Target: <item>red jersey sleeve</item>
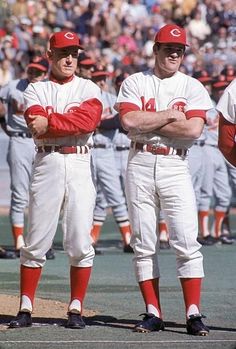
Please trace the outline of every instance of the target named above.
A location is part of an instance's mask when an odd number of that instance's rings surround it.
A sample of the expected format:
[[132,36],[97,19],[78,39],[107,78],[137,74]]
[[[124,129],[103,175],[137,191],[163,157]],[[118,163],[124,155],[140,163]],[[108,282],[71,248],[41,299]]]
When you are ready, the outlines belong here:
[[98,99],[94,98],[86,101],[82,103],[79,107],[74,107],[66,113],[62,114],[58,113],[51,113],[48,118],[49,120],[49,125],[47,133],[43,136],[48,137],[57,137],[75,134],[89,133],[94,131],[101,120],[102,110],[103,109],[102,104]]
[[185,112],[186,118],[187,119],[189,119],[193,117],[198,117],[202,118],[205,122],[206,124],[206,111],[204,110],[190,110]]
[[32,120],[29,117],[29,115],[39,115],[43,116],[47,118],[48,117],[47,113],[43,107],[39,105],[35,105],[30,107],[24,112],[24,117],[26,121],[27,125],[29,125]]
[[222,114],[220,114],[219,123],[219,132],[218,145],[220,150],[228,162],[232,165],[236,167],[236,146],[235,141],[236,129],[236,125],[231,123],[224,118]]
[[126,102],[122,102],[120,103],[119,104],[119,113],[121,117],[129,112],[133,111],[137,111],[141,109],[135,104]]
[[[47,117],[48,121],[48,131],[43,135],[39,138],[63,137],[69,135],[81,134],[85,133],[89,133],[95,130],[101,119],[102,111],[103,107],[101,101],[95,98],[88,100],[83,102],[79,107],[73,106],[68,112],[64,113],[50,113],[48,116],[46,112],[43,107],[37,106],[32,106],[26,110],[25,115],[26,121],[29,114],[37,115],[41,115]],[[29,123],[29,117],[28,120]]]

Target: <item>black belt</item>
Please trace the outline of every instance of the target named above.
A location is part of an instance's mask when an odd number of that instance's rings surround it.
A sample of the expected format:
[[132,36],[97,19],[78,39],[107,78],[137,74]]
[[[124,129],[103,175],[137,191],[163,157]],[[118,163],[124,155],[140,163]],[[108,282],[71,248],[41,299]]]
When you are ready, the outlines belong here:
[[46,146],[41,146],[37,147],[37,152],[42,153],[47,153],[58,152],[61,154],[71,154],[75,153],[84,154],[88,153],[90,146],[86,145],[82,146],[59,146],[61,145],[50,146],[44,145]]
[[202,146],[201,147],[205,145],[205,141],[196,141],[195,140],[194,145]]
[[96,148],[101,148],[105,149],[106,147],[106,145],[104,144],[94,144],[93,147]]
[[14,137],[28,138],[32,138],[32,134],[31,133],[21,132],[16,132],[12,134],[9,136]]
[[186,156],[189,150],[185,149],[169,147],[161,147],[154,144],[146,144],[132,141],[131,144],[131,148],[135,149],[136,150],[140,150],[144,152],[146,151],[151,153],[154,155],[171,155]]
[[131,148],[127,146],[116,146],[115,148],[117,151],[121,151],[128,150]]

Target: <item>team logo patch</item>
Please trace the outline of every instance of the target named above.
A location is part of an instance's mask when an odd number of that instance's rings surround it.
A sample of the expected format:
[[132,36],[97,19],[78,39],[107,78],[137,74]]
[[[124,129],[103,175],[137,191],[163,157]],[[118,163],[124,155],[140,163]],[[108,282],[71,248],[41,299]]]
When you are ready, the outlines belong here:
[[176,29],[172,29],[170,32],[171,35],[175,37],[179,37],[181,35],[181,31],[179,29],[175,28]]
[[65,37],[66,38],[70,40],[73,40],[74,38],[74,34],[70,32],[68,32],[64,35]]
[[178,110],[182,112],[186,111],[185,110],[185,106],[187,105],[186,100],[185,98],[175,98],[175,99],[171,101],[168,105],[168,109],[173,109]]
[[64,110],[64,113],[72,113],[78,111],[79,107],[80,107],[80,103],[74,102],[75,103],[71,103],[66,106]]

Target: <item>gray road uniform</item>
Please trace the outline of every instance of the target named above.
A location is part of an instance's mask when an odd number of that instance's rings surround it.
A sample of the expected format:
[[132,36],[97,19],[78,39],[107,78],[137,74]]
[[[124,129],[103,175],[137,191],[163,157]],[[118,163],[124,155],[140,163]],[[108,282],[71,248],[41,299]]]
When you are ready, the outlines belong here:
[[113,107],[116,101],[116,96],[106,91],[102,91],[102,99],[104,108],[102,117],[102,121],[99,127],[96,131],[93,137],[94,147],[92,150],[93,170],[94,176],[97,186],[97,195],[96,204],[94,212],[94,226],[102,226],[106,218],[107,212],[107,207],[111,208],[115,219],[123,238],[125,244],[129,244],[130,236],[130,230],[129,221],[125,198],[122,189],[116,162],[114,147],[114,140],[118,133],[117,124],[118,126],[117,113]]
[[202,184],[204,175],[205,167],[205,162],[206,160],[204,151],[205,141],[206,140],[205,127],[200,137],[195,141],[194,142],[192,146],[189,150],[189,158],[188,156],[189,163],[189,167],[192,180],[196,198],[197,207],[199,207]]
[[121,183],[122,189],[125,197],[125,180],[128,157],[130,146],[130,139],[126,136],[128,135],[121,130],[123,129],[119,129],[114,138],[114,147],[116,163],[118,170],[119,176]]
[[23,93],[29,83],[28,79],[18,79],[11,82],[3,87],[0,91],[0,97],[5,105],[7,110],[6,117],[6,129],[10,139],[7,156],[7,160],[9,165],[11,181],[11,195],[10,218],[12,225],[20,226],[24,227],[24,212],[25,208],[28,203],[28,195],[30,178],[35,154],[35,146],[31,135],[27,127],[23,114],[24,104],[23,97]]
[[204,148],[205,158],[205,169],[203,177],[202,187],[199,206],[199,212],[202,217],[203,221],[200,224],[203,236],[209,235],[207,218],[204,219],[204,212],[208,213],[213,199],[214,201],[214,209],[215,215],[213,236],[217,238],[221,235],[221,228],[223,219],[230,204],[231,194],[231,189],[229,183],[227,168],[224,158],[218,148],[218,112],[214,109],[212,109],[207,112],[206,138]]

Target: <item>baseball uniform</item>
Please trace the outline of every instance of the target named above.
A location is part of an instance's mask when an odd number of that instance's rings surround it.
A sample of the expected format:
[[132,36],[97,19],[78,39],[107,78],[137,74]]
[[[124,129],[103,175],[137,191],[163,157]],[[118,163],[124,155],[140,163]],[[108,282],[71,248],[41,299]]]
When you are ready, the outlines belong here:
[[223,94],[217,104],[216,109],[220,112],[219,131],[219,148],[228,162],[236,168],[235,144],[235,131],[236,117],[235,113],[236,99],[236,80],[235,78],[225,90]]
[[[205,164],[205,171],[203,171],[203,177],[199,207],[199,214],[200,232],[202,237],[206,237],[212,234],[216,239],[220,239],[223,219],[230,204],[231,195],[231,191],[226,163],[221,153],[218,148],[218,112],[214,109],[210,109],[207,113],[206,137],[204,149],[204,153],[206,161]],[[210,233],[209,229],[209,211],[212,201],[214,199],[214,224]]]
[[92,151],[93,167],[95,180],[97,184],[97,195],[96,204],[94,212],[94,217],[93,228],[91,234],[95,243],[98,239],[101,228],[106,218],[107,211],[107,207],[110,207],[120,231],[124,246],[124,250],[129,247],[131,233],[130,228],[125,196],[124,196],[120,180],[115,156],[114,145],[114,140],[118,133],[118,128],[116,127],[115,116],[117,113],[113,107],[116,101],[116,95],[110,93],[105,91],[101,90],[103,105],[102,121],[93,136],[94,147]]
[[[145,133],[130,132],[129,136],[132,142],[128,163],[126,184],[128,207],[132,229],[131,243],[135,250],[135,265],[137,280],[141,281],[160,277],[157,257],[155,253],[157,241],[157,234],[158,208],[162,208],[170,236],[170,245],[175,249],[177,260],[177,274],[179,278],[203,277],[202,255],[199,250],[201,246],[196,240],[198,232],[197,211],[195,196],[188,167],[187,152],[194,140],[162,137],[154,132]],[[132,103],[133,110],[158,111],[173,108],[184,110],[187,117],[192,115],[194,110],[199,110],[198,115],[205,115],[204,110],[212,109],[212,103],[208,94],[200,82],[180,72],[176,72],[173,76],[167,79],[160,79],[150,71],[133,74],[125,80],[121,87],[117,102],[120,106]],[[155,147],[168,147],[169,155],[155,155]],[[138,149],[140,143],[144,144],[143,151]],[[153,153],[146,151],[149,147],[153,148]],[[153,193],[151,197],[148,193]]]
[[[91,229],[95,199],[95,188],[91,179],[90,151],[87,145],[91,136],[94,125],[99,116],[101,104],[100,90],[89,80],[74,77],[67,84],[60,84],[50,80],[29,85],[24,94],[27,118],[29,113],[37,114],[39,106],[49,113],[50,126],[48,133],[34,140],[38,150],[35,159],[30,190],[32,195],[29,204],[29,233],[26,238],[26,246],[22,248],[21,264],[31,267],[43,266],[45,262],[45,254],[50,247],[56,231],[60,213],[62,212],[62,228],[64,232],[64,247],[69,257],[71,266],[92,266],[94,251],[90,243],[90,236],[85,233]],[[57,147],[78,147],[78,153],[66,155],[57,151]],[[76,113],[82,111],[85,116],[80,118],[82,132],[77,135],[76,128]],[[67,121],[66,116],[72,114],[72,122]],[[43,176],[44,171],[51,172],[52,176]],[[90,120],[86,120],[87,111],[91,113]],[[80,202],[83,197],[83,203]]]
[[13,236],[15,241],[15,247],[17,251],[24,243],[23,239],[24,225],[24,219],[25,209],[28,203],[28,196],[30,180],[35,153],[35,146],[30,132],[29,131],[23,115],[24,106],[23,93],[29,83],[29,79],[19,79],[11,81],[0,90],[0,97],[5,105],[6,109],[6,131],[10,138],[7,155],[7,159],[10,171],[11,185],[10,221],[11,223]]

